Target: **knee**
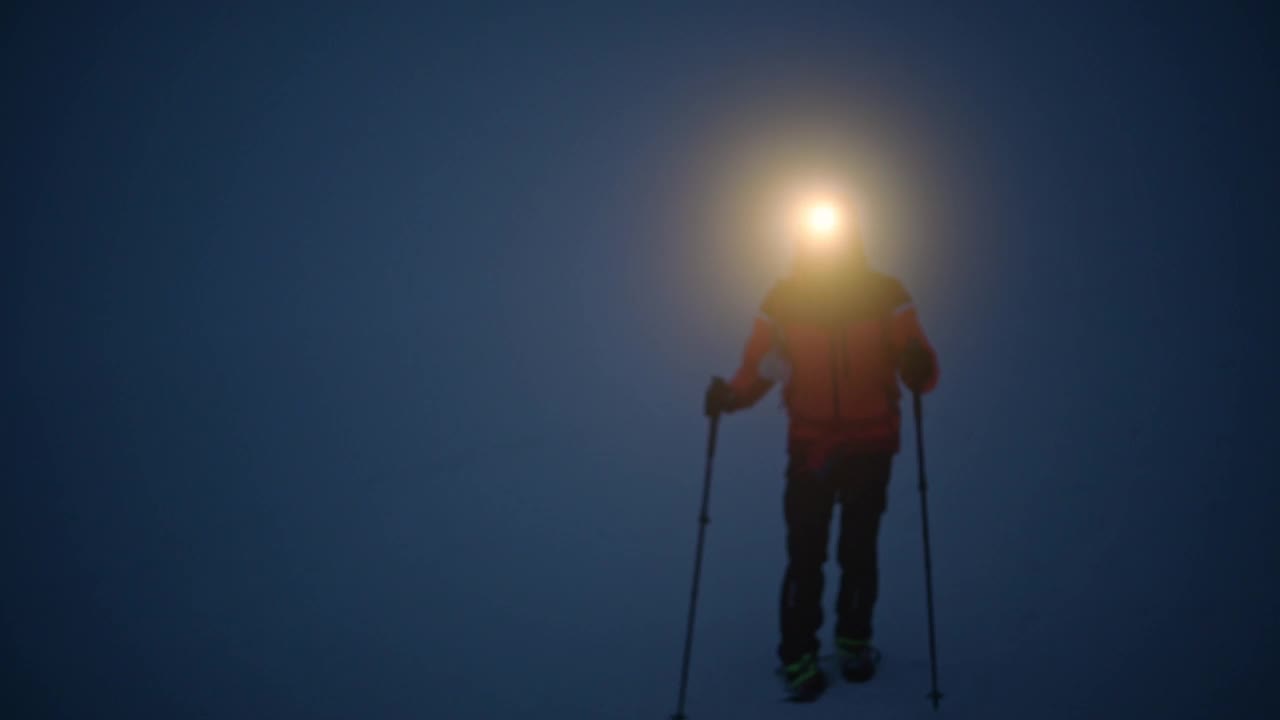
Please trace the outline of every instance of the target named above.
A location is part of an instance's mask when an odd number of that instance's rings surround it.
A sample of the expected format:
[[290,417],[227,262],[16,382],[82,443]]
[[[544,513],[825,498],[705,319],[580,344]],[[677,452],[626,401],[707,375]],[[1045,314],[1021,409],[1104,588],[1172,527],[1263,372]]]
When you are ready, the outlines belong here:
[[787,528],[787,546],[792,553],[799,552],[805,555],[821,555],[826,557],[829,534],[826,525],[815,523],[792,523],[790,528]]
[[839,562],[844,566],[866,567],[868,566],[875,567],[878,553],[876,540],[873,536],[852,542],[842,543],[839,550]]
[[788,536],[787,546],[789,562],[794,565],[819,567],[827,560],[827,543],[825,538],[799,535],[793,533]]

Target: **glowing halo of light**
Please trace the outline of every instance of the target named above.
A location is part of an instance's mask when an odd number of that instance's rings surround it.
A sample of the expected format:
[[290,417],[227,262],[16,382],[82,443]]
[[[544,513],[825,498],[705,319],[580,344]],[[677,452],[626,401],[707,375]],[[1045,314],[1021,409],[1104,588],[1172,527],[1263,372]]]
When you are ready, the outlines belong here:
[[[844,104],[840,93],[817,97],[806,91],[793,96],[741,99],[727,112],[706,122],[693,140],[683,145],[673,177],[681,180],[669,188],[677,213],[672,216],[677,235],[694,239],[683,262],[703,280],[689,283],[690,298],[706,294],[709,282],[717,299],[736,308],[752,308],[775,282],[798,269],[809,253],[815,262],[852,245],[874,267],[909,278],[934,266],[923,261],[922,247],[938,255],[951,252],[938,218],[957,215],[953,207],[958,201],[940,192],[941,187],[958,197],[970,198],[949,156],[939,154],[940,136],[894,96],[879,104],[861,96],[856,107]],[[830,202],[840,209],[840,227],[829,243],[807,231],[804,210],[819,202]],[[673,262],[670,273],[684,270]]]
[[841,228],[843,219],[840,210],[833,202],[818,202],[807,207],[804,211],[804,225],[810,235],[817,238],[832,238]]

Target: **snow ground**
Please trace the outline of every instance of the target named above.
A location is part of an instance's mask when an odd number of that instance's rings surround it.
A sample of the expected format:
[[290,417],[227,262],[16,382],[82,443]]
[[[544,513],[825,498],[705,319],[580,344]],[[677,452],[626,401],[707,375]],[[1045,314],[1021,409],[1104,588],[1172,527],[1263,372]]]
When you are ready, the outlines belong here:
[[[645,430],[619,435],[576,428],[589,441],[575,457],[537,441],[438,465],[428,484],[393,459],[358,484],[339,458],[325,474],[257,487],[220,488],[195,479],[172,487],[118,488],[29,504],[27,520],[8,529],[26,538],[65,539],[56,563],[19,569],[29,582],[8,600],[6,634],[28,692],[14,695],[15,717],[406,718],[666,718],[675,703],[701,476],[702,420],[648,424]],[[943,718],[1270,717],[1278,706],[1268,687],[1277,634],[1269,508],[1275,492],[1259,486],[1204,483],[1198,471],[1220,457],[1191,450],[1138,475],[1135,455],[1063,457],[1061,463],[1011,468],[972,450],[999,433],[954,421],[942,394],[935,412],[931,501]],[[774,671],[776,592],[782,567],[780,414],[764,410],[725,422],[717,464],[687,710],[690,718],[930,718],[918,507],[910,449],[898,459],[882,536],[882,592],[876,639],[886,655],[881,673],[870,686],[837,686],[814,706],[782,705]],[[1103,478],[1072,474],[1103,459],[1115,470]]]

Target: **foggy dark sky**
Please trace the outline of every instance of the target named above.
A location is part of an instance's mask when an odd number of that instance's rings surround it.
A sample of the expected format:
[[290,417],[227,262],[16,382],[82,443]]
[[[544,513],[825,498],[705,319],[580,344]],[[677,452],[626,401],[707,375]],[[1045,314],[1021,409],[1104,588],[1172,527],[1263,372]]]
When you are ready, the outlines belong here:
[[[904,279],[940,356],[943,382],[927,404],[941,643],[951,711],[965,717],[1243,716],[1277,709],[1266,689],[1277,656],[1278,476],[1273,467],[1277,132],[1277,17],[1261,2],[1107,8],[1019,3],[983,11],[935,3],[881,8],[845,3],[733,7],[399,3],[340,6],[65,3],[6,7],[0,14],[4,216],[0,271],[4,330],[3,637],[10,717],[661,717],[673,708],[705,431],[699,396],[710,375],[731,373],[759,299],[780,270],[751,226],[752,173],[774,161],[874,178],[883,222],[869,238],[873,263]],[[697,717],[774,717],[760,686],[771,681],[776,579],[782,570],[781,483],[785,421],[774,396],[723,427],[691,711]],[[908,668],[923,649],[913,459],[897,464],[885,534],[880,642]],[[914,713],[926,686],[919,673],[883,683]]]

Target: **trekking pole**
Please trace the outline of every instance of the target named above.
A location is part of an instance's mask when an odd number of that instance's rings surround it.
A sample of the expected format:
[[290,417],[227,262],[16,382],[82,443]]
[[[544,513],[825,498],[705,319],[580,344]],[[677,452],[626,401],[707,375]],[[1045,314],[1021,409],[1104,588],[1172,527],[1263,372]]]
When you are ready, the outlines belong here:
[[921,505],[928,622],[928,634],[930,654],[931,690],[927,696],[931,701],[936,712],[943,694],[938,691],[932,572],[927,497],[927,488],[922,420],[922,402],[918,392],[913,392],[913,406],[915,423]]
[[698,594],[706,527],[710,521],[708,510],[712,470],[712,463],[715,451],[718,428],[719,413],[711,414],[707,447],[701,508],[698,520],[699,526],[697,540],[691,595],[687,623],[677,710],[672,716],[672,720],[687,720],[684,710],[691,653],[696,606]]

